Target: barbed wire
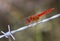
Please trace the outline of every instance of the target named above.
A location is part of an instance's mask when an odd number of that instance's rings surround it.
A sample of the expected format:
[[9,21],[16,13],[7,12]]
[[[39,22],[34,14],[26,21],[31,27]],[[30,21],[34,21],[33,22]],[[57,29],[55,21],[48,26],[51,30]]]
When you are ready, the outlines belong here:
[[49,18],[44,19],[35,23],[22,27],[20,27],[20,28],[16,30],[10,31],[10,26],[8,24],[8,27],[9,31],[5,33],[3,31],[1,32],[5,35],[0,35],[0,38],[5,37],[11,36],[15,41],[15,36],[14,38],[12,34],[17,33],[15,32],[21,31],[30,27],[36,26],[37,24],[41,24],[53,19],[58,18],[56,17],[60,17],[60,14],[57,14]]
[[57,14],[49,18],[47,18],[43,20],[37,22],[29,25],[27,26],[25,26],[13,31],[10,31],[13,33],[26,29],[30,27],[32,27],[38,24],[40,24],[48,21],[56,18],[60,16],[60,14]]

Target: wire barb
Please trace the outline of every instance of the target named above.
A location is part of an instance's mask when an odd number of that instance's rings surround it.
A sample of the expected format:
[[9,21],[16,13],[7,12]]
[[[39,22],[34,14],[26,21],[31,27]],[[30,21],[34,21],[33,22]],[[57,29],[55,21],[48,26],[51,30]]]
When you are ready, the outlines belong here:
[[16,32],[21,31],[28,28],[32,26],[34,26],[38,24],[44,23],[48,21],[56,18],[60,16],[60,14],[57,14],[49,18],[47,18],[41,21],[39,21],[35,23],[22,27],[16,30],[10,31],[10,25],[8,25],[8,32],[4,33],[6,32],[0,31],[4,34],[2,35],[0,35],[0,38],[4,37],[8,38],[6,37],[11,36],[15,41],[15,36],[14,38],[12,34],[14,34]]

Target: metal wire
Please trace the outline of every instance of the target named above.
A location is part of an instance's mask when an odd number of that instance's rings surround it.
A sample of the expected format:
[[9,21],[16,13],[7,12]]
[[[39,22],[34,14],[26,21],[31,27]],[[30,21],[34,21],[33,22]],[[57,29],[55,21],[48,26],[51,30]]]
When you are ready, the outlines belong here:
[[4,35],[0,35],[0,38],[7,36],[10,38],[8,38],[9,40],[10,41],[12,41],[9,39],[11,39],[9,36],[10,36],[13,38],[15,38],[10,35],[14,34],[16,32],[21,31],[30,27],[36,26],[37,24],[41,24],[53,19],[58,18],[56,17],[60,17],[60,14],[57,14],[49,18],[47,18],[45,19],[32,24],[22,27],[16,30],[6,32]]

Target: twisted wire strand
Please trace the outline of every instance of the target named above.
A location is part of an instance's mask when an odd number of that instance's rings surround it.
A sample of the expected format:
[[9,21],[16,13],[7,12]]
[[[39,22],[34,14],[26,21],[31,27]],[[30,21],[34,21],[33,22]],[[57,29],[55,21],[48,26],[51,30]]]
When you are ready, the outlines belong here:
[[16,32],[21,31],[30,27],[34,26],[38,24],[44,23],[50,20],[54,19],[58,17],[60,17],[60,14],[57,14],[49,18],[47,18],[45,19],[32,24],[22,27],[16,30],[11,31],[12,34]]

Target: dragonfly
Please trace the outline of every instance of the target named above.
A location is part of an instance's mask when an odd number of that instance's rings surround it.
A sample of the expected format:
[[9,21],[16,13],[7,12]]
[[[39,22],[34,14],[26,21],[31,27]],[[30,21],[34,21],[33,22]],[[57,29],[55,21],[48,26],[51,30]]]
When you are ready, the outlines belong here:
[[[48,9],[39,14],[34,15],[30,16],[29,17],[25,19],[25,23],[27,24],[32,22],[35,21],[39,20],[40,17],[51,12],[51,11],[55,9],[56,8],[51,8],[49,9]],[[8,25],[8,32],[6,32],[6,33],[2,31],[0,32],[4,34],[2,35],[0,35],[0,38],[4,37],[9,38],[10,35],[13,39],[14,41],[15,39],[15,37],[11,34],[13,34],[18,31],[23,30],[23,29],[24,28],[25,29],[28,27],[26,25],[26,28],[23,27],[23,28],[19,28],[19,29],[11,31],[10,30],[10,25]]]
[[40,18],[41,17],[44,15],[48,14],[54,10],[56,8],[50,8],[46,10],[41,13],[35,15],[29,16],[29,17],[25,19],[25,24],[29,24],[33,22],[38,21]]
[[[0,32],[4,34],[2,35],[0,35],[0,38],[7,37],[5,38],[9,38],[10,35],[14,41],[15,40],[15,36],[14,38],[13,34],[19,31],[21,31],[30,27],[32,25],[24,26],[22,27],[12,31],[10,29],[10,25],[8,25],[8,32],[4,32],[2,31]],[[43,20],[38,23],[44,22],[43,23],[56,18],[59,17],[60,17],[60,14],[57,14],[49,18]],[[34,24],[33,26],[35,26]]]
[[[13,24],[19,26],[27,25],[31,24],[38,21],[40,18],[41,17],[44,15],[48,14],[54,10],[56,8],[50,8],[46,10],[41,13],[39,13],[32,15],[20,20],[18,20],[16,24]],[[23,24],[24,25],[22,25],[22,24]]]

